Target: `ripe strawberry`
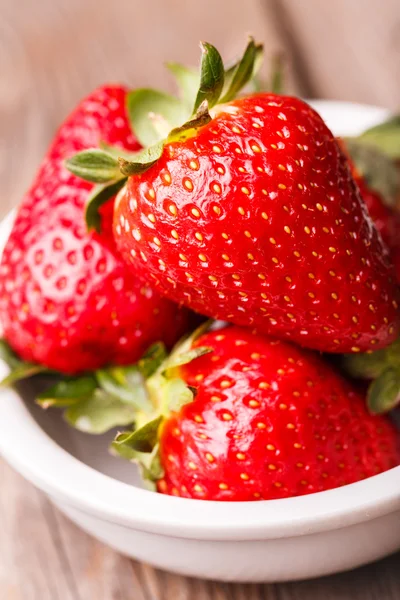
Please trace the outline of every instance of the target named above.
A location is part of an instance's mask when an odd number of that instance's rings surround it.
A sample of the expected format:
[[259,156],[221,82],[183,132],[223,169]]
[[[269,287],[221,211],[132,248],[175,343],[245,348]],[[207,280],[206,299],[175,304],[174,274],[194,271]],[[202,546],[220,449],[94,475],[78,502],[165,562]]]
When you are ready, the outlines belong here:
[[[140,277],[150,277],[161,293],[206,315],[257,328],[261,332],[294,341],[303,346],[327,352],[357,352],[383,347],[395,339],[399,331],[398,292],[388,254],[366,212],[343,155],[331,133],[317,113],[301,100],[273,94],[257,94],[234,100],[229,92],[224,93],[221,104],[208,113],[207,104],[214,107],[220,95],[224,74],[221,60],[215,48],[206,44],[203,49],[202,81],[195,105],[198,111],[189,123],[172,131],[165,142],[154,147],[145,170],[142,163],[121,161],[122,171],[131,175],[115,206],[115,236],[118,247]],[[230,75],[229,89],[238,87]]]
[[[358,481],[394,467],[400,463],[400,449],[398,437],[390,421],[383,417],[373,417],[367,413],[363,396],[321,359],[288,343],[256,335],[245,329],[232,326],[200,335],[191,346],[191,352],[203,353],[207,349],[212,351],[200,357],[186,355],[181,361],[188,363],[179,366],[179,351],[165,373],[148,386],[157,393],[162,416],[132,434],[120,434],[113,446],[114,450],[140,451],[139,458],[152,456],[146,472],[156,480],[159,492],[180,496],[212,500],[242,501],[281,498],[318,492]],[[165,401],[170,395],[175,401],[178,394],[184,401],[169,413]],[[178,393],[180,376],[192,401],[186,399],[182,390]],[[156,451],[161,468],[157,469]]]
[[396,208],[400,199],[400,173],[394,161],[378,149],[364,142],[362,137],[345,141],[339,140],[341,146],[347,156],[351,172],[359,188],[361,196],[365,203],[376,228],[389,248],[394,265],[398,281],[400,282],[400,216]]
[[126,88],[118,86],[106,86],[96,90],[81,102],[60,128],[37,174],[32,186],[24,198],[2,258],[0,270],[0,320],[6,340],[24,360],[42,364],[54,370],[70,374],[94,369],[107,364],[125,364],[135,362],[152,343],[160,339],[170,346],[185,329],[187,316],[172,303],[160,297],[149,284],[138,278],[134,269],[128,268],[118,256],[112,234],[113,200],[101,208],[102,233],[86,232],[84,213],[93,185],[69,173],[63,165],[64,159],[79,151],[103,142],[133,151],[139,149],[139,144],[131,132],[125,113]]
[[363,178],[356,178],[357,183],[362,197],[367,207],[369,214],[373,221],[383,240],[387,245],[390,251],[392,260],[394,264],[398,282],[400,282],[400,216],[398,211],[385,204],[384,200],[378,191],[371,189],[367,184]]

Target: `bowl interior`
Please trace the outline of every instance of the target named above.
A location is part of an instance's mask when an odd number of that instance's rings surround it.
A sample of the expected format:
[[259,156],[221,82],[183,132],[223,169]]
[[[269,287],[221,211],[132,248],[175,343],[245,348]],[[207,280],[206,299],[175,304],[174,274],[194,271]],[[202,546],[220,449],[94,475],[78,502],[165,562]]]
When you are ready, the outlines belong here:
[[42,429],[60,446],[71,455],[95,470],[115,479],[136,486],[143,487],[137,467],[128,462],[112,456],[108,451],[109,444],[113,440],[117,430],[99,436],[86,434],[73,429],[63,420],[61,411],[52,409],[45,411],[35,404],[35,398],[43,388],[43,382],[38,378],[33,381],[23,383],[18,386],[18,391],[31,415]]

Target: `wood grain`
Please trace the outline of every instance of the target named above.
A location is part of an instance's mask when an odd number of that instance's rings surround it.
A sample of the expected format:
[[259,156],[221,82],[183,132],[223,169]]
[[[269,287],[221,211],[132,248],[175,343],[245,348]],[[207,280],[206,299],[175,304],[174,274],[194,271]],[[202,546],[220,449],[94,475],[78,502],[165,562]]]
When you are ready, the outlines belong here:
[[[369,102],[394,107],[400,105],[399,77],[400,73],[400,12],[397,0],[336,0],[328,3],[315,0],[202,0],[201,4],[184,0],[121,0],[116,3],[96,0],[17,0],[0,0],[0,217],[19,202],[33,175],[58,124],[80,97],[102,82],[121,80],[136,86],[154,85],[167,88],[172,85],[161,65],[166,59],[197,63],[198,57],[198,39],[216,43],[226,57],[236,54],[244,44],[246,33],[251,32],[264,42],[268,52],[284,49],[288,57],[288,89],[306,95]],[[122,557],[86,535],[69,522],[36,490],[0,460],[0,600],[320,600],[400,600],[400,554],[351,573],[314,581],[281,585],[236,586],[194,580],[160,572]]]
[[400,553],[385,560],[352,572],[313,581],[286,584],[266,585],[231,585],[190,579],[162,572],[145,565],[128,560],[85,534],[58,512],[47,499],[0,460],[0,598],[6,600],[321,600],[398,600],[400,596]]

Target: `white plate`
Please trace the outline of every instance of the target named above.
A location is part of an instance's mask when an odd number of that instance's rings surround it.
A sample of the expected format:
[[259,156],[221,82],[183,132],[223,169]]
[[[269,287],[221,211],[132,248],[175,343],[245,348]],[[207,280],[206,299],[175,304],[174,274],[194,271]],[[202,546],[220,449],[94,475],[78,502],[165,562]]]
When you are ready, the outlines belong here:
[[[358,483],[334,490],[297,498],[249,503],[216,503],[163,496],[141,489],[138,475],[134,466],[109,456],[106,449],[111,436],[91,437],[69,429],[57,411],[43,412],[33,404],[34,390],[31,383],[22,388],[23,401],[13,390],[2,391],[0,401],[0,450],[6,460],[29,480],[46,493],[59,508],[86,531],[125,554],[164,569],[199,577],[235,581],[279,581],[314,577],[352,568],[384,556],[400,548],[400,467]],[[388,113],[383,109],[340,102],[316,101],[313,104],[336,134],[355,134],[385,118]],[[11,224],[11,217],[0,226],[0,248],[6,240]],[[0,362],[0,375],[6,372],[6,366]]]

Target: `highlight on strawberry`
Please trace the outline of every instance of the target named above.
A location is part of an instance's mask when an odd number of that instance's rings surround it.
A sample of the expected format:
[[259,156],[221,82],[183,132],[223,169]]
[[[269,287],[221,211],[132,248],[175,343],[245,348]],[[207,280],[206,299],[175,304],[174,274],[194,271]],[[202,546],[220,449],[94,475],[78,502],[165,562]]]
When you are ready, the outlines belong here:
[[[241,60],[231,69],[225,69],[218,51],[209,44],[203,43],[200,75],[197,79],[183,68],[173,67],[182,88],[182,101],[152,90],[136,90],[129,95],[128,106],[133,128],[147,149],[135,158],[114,159],[115,176],[119,182],[118,166],[127,179],[115,205],[114,232],[117,245],[125,259],[144,280],[149,278],[160,293],[205,315],[256,328],[261,332],[325,352],[361,352],[384,347],[395,339],[399,331],[398,293],[394,271],[386,248],[367,214],[344,157],[334,137],[318,114],[303,100],[271,93],[259,93],[236,97],[253,75],[260,63],[261,49],[251,39]],[[87,177],[89,154],[82,153],[74,158],[73,169]],[[112,161],[111,154],[102,159]]]
[[159,295],[149,280],[139,279],[134,269],[126,265],[118,254],[112,233],[113,198],[119,186],[114,184],[109,199],[96,214],[98,231],[86,231],[85,212],[101,195],[101,188],[72,175],[64,166],[64,160],[79,151],[99,144],[116,147],[119,153],[138,150],[140,145],[130,128],[126,115],[125,105],[128,89],[115,85],[98,88],[80,103],[59,129],[17,214],[0,266],[0,322],[3,333],[2,355],[13,371],[4,383],[9,384],[38,373],[59,373],[68,377],[43,394],[39,400],[45,405],[73,406],[74,421],[89,431],[96,429],[92,417],[101,408],[112,424],[126,424],[133,420],[133,409],[123,394],[111,394],[104,382],[104,369],[118,367],[117,371],[108,371],[108,379],[117,375],[119,387],[138,370],[133,366],[154,343],[163,342],[170,348],[189,326],[188,313]]
[[345,485],[382,472],[400,464],[400,450],[397,432],[386,417],[375,417],[368,414],[362,394],[312,352],[300,349],[289,343],[258,335],[236,325],[214,330],[204,327],[178,347],[147,382],[146,387],[152,411],[137,415],[137,430],[120,433],[112,445],[112,450],[127,459],[139,461],[145,478],[163,493],[189,498],[236,501],[264,500],[309,494]]

